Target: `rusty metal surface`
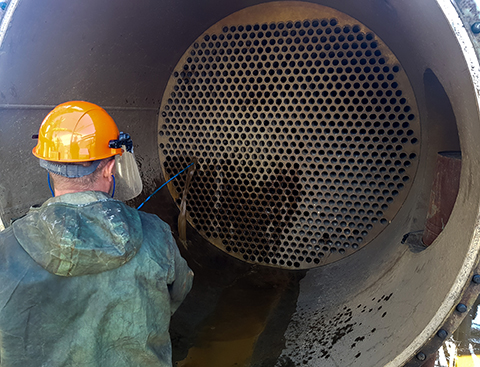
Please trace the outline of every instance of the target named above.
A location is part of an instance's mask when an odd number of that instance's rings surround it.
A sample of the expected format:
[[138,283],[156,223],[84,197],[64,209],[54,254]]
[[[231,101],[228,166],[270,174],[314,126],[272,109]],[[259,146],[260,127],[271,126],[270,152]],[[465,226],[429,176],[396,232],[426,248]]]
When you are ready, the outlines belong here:
[[461,152],[440,152],[437,157],[436,167],[434,180],[432,186],[429,209],[423,235],[423,241],[424,245],[429,246],[438,236],[444,228],[447,223],[456,200],[460,183],[461,161]]
[[[301,4],[294,6],[295,18],[287,10],[293,6],[287,3],[284,7],[266,4],[255,13],[240,12],[220,21],[197,39],[176,66],[164,95],[159,126],[159,150],[165,176],[170,178],[196,157],[200,163],[187,200],[188,221],[210,242],[237,258],[250,262],[294,269],[309,268],[329,263],[351,254],[367,244],[388,226],[403,202],[415,175],[420,143],[420,129],[416,102],[407,78],[395,56],[379,38],[361,23],[339,12],[324,7]],[[168,187],[179,205],[185,180],[181,178]]]
[[[480,135],[477,90],[478,62],[465,61],[463,51],[471,47],[459,37],[460,28],[451,29],[452,20],[445,17],[436,1],[401,2],[369,0],[355,1],[317,0],[358,19],[383,40],[396,55],[415,92],[422,130],[418,168],[412,184],[400,209],[392,222],[361,250],[336,262],[305,271],[289,271],[248,263],[233,257],[211,244],[187,223],[187,246],[181,249],[197,275],[194,290],[175,316],[172,328],[175,361],[185,360],[192,346],[202,348],[208,340],[215,352],[223,339],[236,352],[245,340],[245,334],[236,332],[240,326],[265,326],[256,343],[250,365],[255,367],[286,366],[400,366],[421,351],[428,355],[428,342],[441,345],[435,333],[441,325],[451,333],[462,316],[455,313],[456,302],[468,302],[468,292],[464,294],[478,251],[478,232],[474,232],[480,193],[478,140]],[[143,199],[164,181],[157,150],[158,111],[168,80],[182,55],[202,33],[212,25],[243,8],[258,4],[257,0],[234,1],[142,0],[136,3],[118,0],[113,7],[110,2],[48,0],[40,7],[33,0],[22,0],[9,27],[0,55],[0,129],[2,166],[0,170],[0,216],[7,221],[49,195],[45,177],[35,161],[30,161],[31,135],[50,107],[66,99],[86,99],[108,107],[122,128],[134,135],[146,190]],[[465,157],[458,202],[447,227],[431,247],[413,254],[401,240],[405,234],[423,228],[436,152],[461,149]],[[158,193],[146,206],[146,210],[156,213],[176,230],[178,211],[169,192]],[[312,19],[314,15],[291,12],[273,23]],[[428,67],[439,83],[425,83],[425,71]],[[250,25],[262,24],[261,15],[250,14]],[[444,99],[440,100],[434,91],[444,86]],[[451,114],[446,114],[441,106],[451,104]],[[327,13],[317,19],[332,19],[334,15]],[[252,328],[251,341],[261,328]],[[475,285],[469,296],[474,297],[478,290]],[[197,183],[207,190],[205,181]],[[235,21],[235,26],[249,24]],[[215,34],[223,34],[222,27]]]

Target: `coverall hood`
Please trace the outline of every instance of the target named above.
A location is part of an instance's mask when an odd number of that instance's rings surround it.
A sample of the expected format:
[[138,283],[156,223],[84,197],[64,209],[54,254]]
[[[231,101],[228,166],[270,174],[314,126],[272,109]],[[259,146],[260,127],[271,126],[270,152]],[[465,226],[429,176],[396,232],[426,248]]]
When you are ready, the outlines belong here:
[[172,367],[172,350],[169,332],[170,318],[192,287],[193,274],[178,249],[169,226],[155,215],[136,210],[99,192],[85,192],[64,195],[50,199],[38,208],[32,208],[28,214],[0,233],[0,366],[5,367],[99,367]]
[[134,210],[125,210],[125,206],[120,202],[112,199],[106,194],[102,192],[87,191],[79,193],[67,194],[49,199],[40,208],[32,208],[27,216],[20,221],[12,223],[15,236],[27,253],[40,265],[50,273],[64,277],[95,274],[120,267],[132,259],[141,247],[143,239],[141,220],[138,212]]

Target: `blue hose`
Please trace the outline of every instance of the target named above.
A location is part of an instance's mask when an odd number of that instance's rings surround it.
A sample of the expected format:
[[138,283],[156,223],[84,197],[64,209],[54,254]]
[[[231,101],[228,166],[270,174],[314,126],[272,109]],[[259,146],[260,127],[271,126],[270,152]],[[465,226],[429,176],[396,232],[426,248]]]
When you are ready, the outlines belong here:
[[194,162],[192,162],[182,170],[176,174],[163,184],[152,193],[142,204],[137,207],[137,211],[138,210],[154,195],[161,189],[171,181],[174,179],[194,164]]

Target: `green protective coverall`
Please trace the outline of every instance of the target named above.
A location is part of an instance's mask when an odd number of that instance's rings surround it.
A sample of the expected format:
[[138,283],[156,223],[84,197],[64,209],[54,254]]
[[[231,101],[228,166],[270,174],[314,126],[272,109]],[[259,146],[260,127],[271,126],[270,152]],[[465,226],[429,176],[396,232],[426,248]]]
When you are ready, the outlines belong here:
[[191,288],[193,275],[186,262],[181,256],[172,236],[169,226],[154,215],[135,210],[101,192],[89,192],[62,195],[50,199],[38,208],[32,208],[26,216],[14,222],[12,226],[0,233],[0,367],[14,367],[99,366],[104,367],[143,366],[172,366],[169,326],[171,316],[181,303]]

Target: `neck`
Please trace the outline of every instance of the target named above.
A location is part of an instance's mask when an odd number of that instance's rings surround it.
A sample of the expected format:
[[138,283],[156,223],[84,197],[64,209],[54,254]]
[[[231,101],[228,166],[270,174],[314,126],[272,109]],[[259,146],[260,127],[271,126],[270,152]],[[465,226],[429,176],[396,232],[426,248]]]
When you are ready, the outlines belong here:
[[70,186],[60,187],[54,187],[55,196],[80,192],[91,191],[97,191],[104,192],[108,194],[112,188],[112,183],[107,180],[97,180],[95,183],[87,187]]
[[55,197],[60,196],[65,194],[69,194],[73,193],[89,191],[103,191],[101,190],[96,190],[95,188],[77,189],[71,189],[65,188],[67,189],[54,189]]

